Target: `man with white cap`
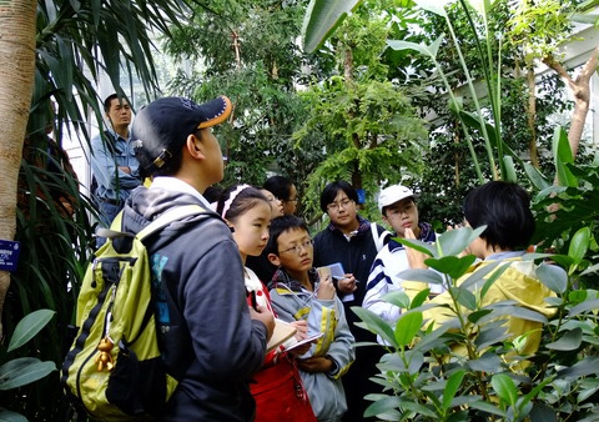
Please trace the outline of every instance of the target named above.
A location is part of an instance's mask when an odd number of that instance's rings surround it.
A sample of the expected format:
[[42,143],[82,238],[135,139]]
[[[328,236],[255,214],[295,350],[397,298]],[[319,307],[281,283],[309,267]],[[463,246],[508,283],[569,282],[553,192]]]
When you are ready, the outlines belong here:
[[[385,320],[393,323],[399,318],[400,310],[397,306],[384,301],[382,297],[391,291],[403,290],[402,285],[403,280],[399,278],[398,274],[410,268],[406,249],[392,238],[383,249],[379,252],[372,265],[367,284],[363,307],[373,312]],[[435,242],[437,236],[429,223],[419,221],[419,215],[414,193],[410,188],[398,184],[390,186],[382,190],[379,196],[378,205],[384,221],[392,227],[396,234],[392,237],[409,238],[414,238],[424,242]],[[439,286],[430,285],[431,293],[440,293]]]
[[200,106],[189,99],[172,97],[158,99],[139,111],[133,125],[133,137],[141,172],[153,178],[150,188],[142,186],[134,190],[126,201],[122,217],[122,231],[137,233],[161,215],[186,205],[197,205],[205,209],[204,213],[181,218],[145,241],[152,265],[151,269],[162,356],[168,373],[180,382],[159,418],[160,421],[225,421],[248,422],[253,420],[255,404],[249,389],[250,378],[263,362],[268,338],[272,335],[274,324],[273,314],[261,306],[256,310],[247,307],[243,266],[238,249],[225,222],[214,212],[202,194],[208,187],[223,178],[223,158],[219,143],[210,127],[225,122],[233,107],[227,97],[222,96]]

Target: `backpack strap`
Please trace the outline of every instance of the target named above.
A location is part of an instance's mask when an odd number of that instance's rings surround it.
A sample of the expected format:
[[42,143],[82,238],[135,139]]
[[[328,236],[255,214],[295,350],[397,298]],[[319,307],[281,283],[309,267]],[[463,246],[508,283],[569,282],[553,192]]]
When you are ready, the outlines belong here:
[[386,230],[385,230],[381,233],[379,235],[377,225],[375,222],[371,222],[371,232],[375,246],[376,246],[377,252],[380,252],[385,245],[385,239],[391,234]]
[[142,240],[158,230],[167,226],[173,222],[177,221],[189,216],[202,214],[207,211],[199,205],[185,205],[183,206],[178,206],[169,211],[168,211],[161,215],[141,230],[137,235],[121,231],[122,223],[122,217],[123,211],[119,212],[111,224],[110,229],[100,227],[96,229],[96,235],[102,237],[110,238],[112,239],[120,237],[133,237],[137,236],[138,239]]
[[173,222],[177,221],[189,216],[198,215],[206,212],[205,209],[198,205],[186,205],[184,206],[178,206],[171,210],[161,215],[145,227],[137,234],[137,238],[141,241],[153,233],[167,226]]

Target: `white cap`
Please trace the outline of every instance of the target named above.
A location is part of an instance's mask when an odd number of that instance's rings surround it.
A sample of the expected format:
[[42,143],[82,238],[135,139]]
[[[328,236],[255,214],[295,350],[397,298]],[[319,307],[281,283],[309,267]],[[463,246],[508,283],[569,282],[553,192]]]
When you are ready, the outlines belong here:
[[414,192],[410,189],[402,185],[392,185],[382,190],[379,196],[378,201],[378,207],[381,212],[384,207],[389,206],[397,202],[410,197],[414,197]]

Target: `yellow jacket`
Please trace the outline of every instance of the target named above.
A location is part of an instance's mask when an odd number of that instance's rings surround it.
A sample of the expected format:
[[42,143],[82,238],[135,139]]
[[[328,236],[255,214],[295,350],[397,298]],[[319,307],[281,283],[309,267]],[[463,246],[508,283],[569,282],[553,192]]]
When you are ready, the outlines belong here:
[[[537,267],[533,261],[523,261],[519,258],[509,258],[501,261],[509,262],[509,266],[498,278],[488,290],[484,298],[480,297],[480,287],[471,289],[482,307],[503,301],[510,300],[515,301],[518,305],[538,312],[549,318],[557,311],[545,302],[546,298],[556,296],[554,292],[547,288],[541,281],[537,279],[535,271]],[[532,355],[538,350],[542,332],[542,323],[523,319],[515,316],[506,317],[507,332],[512,338],[529,333],[518,353],[525,355]],[[456,313],[449,307],[443,306],[437,306],[424,311],[424,319],[438,326],[451,319],[456,317]],[[472,273],[496,261],[493,255],[491,258],[473,265],[466,274],[456,282],[459,287]],[[404,282],[404,288],[411,299],[418,292],[427,287],[426,283],[410,282]],[[454,306],[449,292],[445,292],[432,299],[430,303]],[[462,311],[466,313],[468,311],[462,307]],[[508,256],[515,256],[512,252]],[[487,274],[485,280],[491,275]]]

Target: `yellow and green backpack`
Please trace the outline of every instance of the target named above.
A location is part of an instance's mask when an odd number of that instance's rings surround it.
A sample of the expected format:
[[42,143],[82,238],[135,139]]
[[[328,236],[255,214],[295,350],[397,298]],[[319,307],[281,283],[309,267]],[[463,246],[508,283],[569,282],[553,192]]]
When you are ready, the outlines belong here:
[[151,280],[150,263],[143,240],[173,222],[188,216],[196,215],[206,212],[201,206],[190,205],[177,207],[156,219],[137,234],[120,232],[122,213],[117,216],[109,229],[99,229],[97,234],[109,239],[99,250],[87,269],[78,298],[76,314],[77,335],[63,363],[61,380],[66,393],[79,411],[84,411],[94,419],[104,421],[143,421],[159,414],[177,386],[177,381],[165,371],[159,347]]

